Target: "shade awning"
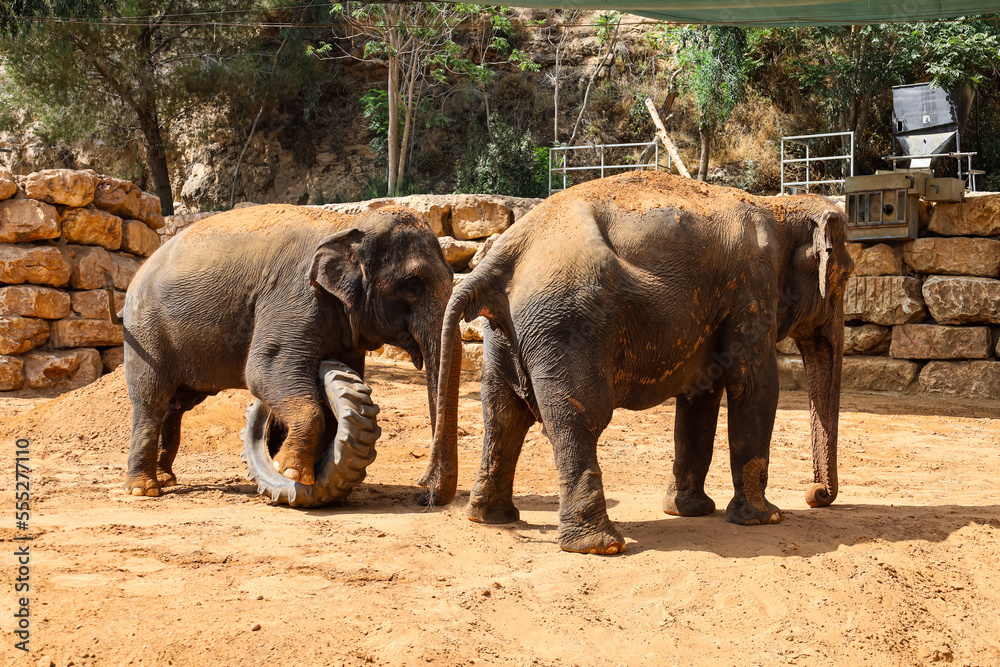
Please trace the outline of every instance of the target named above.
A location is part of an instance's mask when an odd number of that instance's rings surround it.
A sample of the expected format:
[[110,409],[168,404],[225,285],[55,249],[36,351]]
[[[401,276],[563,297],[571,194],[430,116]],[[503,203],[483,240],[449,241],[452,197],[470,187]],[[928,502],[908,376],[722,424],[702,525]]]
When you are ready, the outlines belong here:
[[612,11],[620,11],[663,21],[687,24],[718,24],[748,26],[820,26],[899,22],[913,22],[1000,13],[1000,1],[964,0],[674,0],[642,0],[627,2],[613,2],[606,0],[573,0],[569,1],[549,0],[519,0],[511,3],[498,3],[520,7],[578,9]]

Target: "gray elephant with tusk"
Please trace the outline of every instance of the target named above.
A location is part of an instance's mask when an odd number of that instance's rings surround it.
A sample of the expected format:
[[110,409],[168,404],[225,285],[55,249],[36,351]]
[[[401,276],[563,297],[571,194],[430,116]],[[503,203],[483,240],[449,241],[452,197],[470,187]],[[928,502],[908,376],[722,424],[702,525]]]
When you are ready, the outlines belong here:
[[[443,315],[452,287],[452,274],[435,236],[422,216],[400,208],[387,208],[356,217],[304,207],[269,205],[218,214],[195,224],[159,248],[141,268],[128,291],[124,310],[126,379],[133,408],[132,437],[124,489],[133,495],[158,496],[161,488],[177,483],[172,466],[179,446],[181,415],[206,397],[228,388],[248,388],[287,430],[285,441],[272,460],[279,473],[304,485],[312,484],[318,444],[326,426],[318,373],[322,360],[338,360],[363,378],[366,352],[389,342],[407,350],[418,369],[426,363],[431,424],[433,429],[437,396],[439,345]],[[425,478],[438,485],[430,489],[439,502],[449,502],[455,493],[456,458],[443,458],[441,447],[432,456]]]
[[565,551],[611,554],[624,550],[624,538],[607,515],[596,442],[617,408],[642,410],[677,396],[674,469],[662,509],[671,514],[694,516],[713,512],[716,506],[704,490],[723,391],[728,397],[730,460],[735,493],[726,510],[727,521],[748,525],[780,522],[780,510],[766,499],[770,442],[779,393],[775,341],[790,335],[802,351],[808,376],[816,483],[806,494],[810,506],[831,504],[837,493],[836,452],[843,335],[843,294],[852,263],[845,246],[845,217],[833,202],[820,196],[765,198],[660,173],[634,172],[573,187],[547,199],[502,235],[486,259],[452,293],[443,325],[436,444],[443,447],[450,433],[442,427],[456,412],[453,390],[447,384],[459,359],[458,320],[486,316],[482,398],[485,431],[482,460],[466,513],[475,522],[502,523],[519,519],[512,495],[516,464],[527,429],[539,420],[553,446],[560,484],[559,541]]

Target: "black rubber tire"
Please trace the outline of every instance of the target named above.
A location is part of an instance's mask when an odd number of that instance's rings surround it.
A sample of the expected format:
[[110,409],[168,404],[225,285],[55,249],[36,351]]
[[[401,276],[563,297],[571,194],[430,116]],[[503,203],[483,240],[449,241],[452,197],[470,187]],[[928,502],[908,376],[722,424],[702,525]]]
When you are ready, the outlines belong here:
[[312,485],[305,485],[285,477],[273,469],[268,440],[271,431],[272,413],[258,398],[246,410],[247,423],[241,434],[244,444],[243,461],[249,466],[248,479],[257,483],[259,493],[269,495],[274,502],[285,503],[292,507],[316,507],[344,499],[366,477],[366,469],[376,458],[375,442],[382,433],[375,420],[380,408],[371,401],[371,390],[352,369],[339,362],[326,360],[320,363],[319,374],[321,393],[337,422],[337,429],[322,458],[317,460],[314,467],[315,481]]

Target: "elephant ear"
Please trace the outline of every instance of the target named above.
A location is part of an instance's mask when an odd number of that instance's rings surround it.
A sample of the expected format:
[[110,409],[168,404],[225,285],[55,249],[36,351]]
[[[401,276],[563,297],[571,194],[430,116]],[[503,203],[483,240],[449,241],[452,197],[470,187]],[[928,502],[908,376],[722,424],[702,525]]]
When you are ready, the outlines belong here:
[[355,227],[324,238],[316,249],[310,270],[310,283],[314,286],[322,289],[341,300],[348,313],[360,307],[363,299],[365,272],[355,247],[364,238],[364,233]]
[[830,223],[835,214],[830,211],[824,211],[819,218],[813,231],[812,254],[818,261],[818,282],[820,295],[824,298],[827,296],[828,286],[831,271],[830,258],[834,248],[832,232]]

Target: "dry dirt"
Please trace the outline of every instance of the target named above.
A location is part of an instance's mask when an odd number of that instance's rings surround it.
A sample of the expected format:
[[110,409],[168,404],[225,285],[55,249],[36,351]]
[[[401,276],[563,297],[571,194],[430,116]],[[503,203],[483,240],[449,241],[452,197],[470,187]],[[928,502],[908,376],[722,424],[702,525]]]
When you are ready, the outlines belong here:
[[[121,372],[55,400],[0,399],[0,443],[8,463],[0,481],[0,500],[13,508],[13,437],[31,439],[32,487],[31,654],[12,648],[14,513],[2,511],[3,664],[75,665],[317,664],[324,665],[508,664],[513,665],[835,665],[1000,664],[1000,405],[946,399],[845,395],[841,421],[841,496],[832,508],[808,509],[801,495],[811,479],[806,401],[802,393],[783,393],[774,434],[769,498],[786,511],[778,526],[742,527],[727,524],[721,511],[704,518],[669,518],[658,507],[672,458],[672,402],[645,412],[619,412],[603,437],[600,455],[611,516],[627,535],[627,553],[612,558],[561,553],[556,545],[557,487],[550,447],[536,425],[527,438],[514,490],[522,521],[504,527],[468,523],[463,509],[477,464],[482,432],[478,382],[462,383],[459,498],[448,506],[428,511],[414,504],[414,482],[427,460],[429,436],[421,373],[400,362],[371,360],[368,377],[381,408],[379,456],[345,507],[299,511],[268,503],[244,478],[238,435],[249,396],[236,390],[208,400],[187,416],[176,470],[181,484],[158,498],[135,498],[121,492],[130,414]],[[708,491],[723,508],[731,496],[725,429],[721,427]]]

